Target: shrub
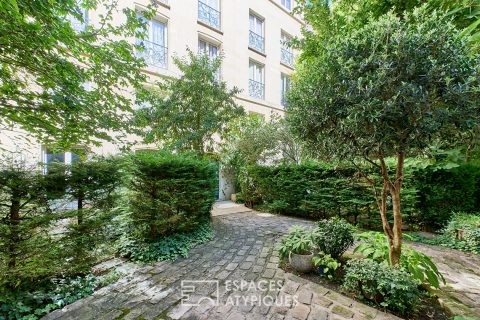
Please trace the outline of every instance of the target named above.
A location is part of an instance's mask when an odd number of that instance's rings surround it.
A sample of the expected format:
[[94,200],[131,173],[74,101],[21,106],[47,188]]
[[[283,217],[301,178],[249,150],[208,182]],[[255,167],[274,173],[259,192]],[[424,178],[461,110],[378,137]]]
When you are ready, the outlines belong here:
[[173,154],[166,152],[141,152],[132,156],[132,170],[130,179],[132,219],[134,227],[141,236],[152,241],[162,236],[190,231],[202,222],[210,219],[210,211],[215,200],[215,193],[217,188],[216,167],[214,163],[185,154]]
[[0,288],[0,319],[22,319],[29,320],[38,319],[56,309],[61,308],[93,293],[95,289],[109,284],[118,279],[114,274],[108,274],[102,278],[87,274],[88,275],[63,278],[57,278],[45,279],[25,287],[23,286],[14,290],[5,290]]
[[422,214],[418,216],[416,223],[428,229],[438,229],[442,228],[449,222],[452,212],[460,212],[470,213],[475,212],[480,206],[480,164],[470,163],[466,163],[453,168],[439,168],[432,166],[422,169],[416,170],[415,175],[415,183],[420,195],[418,209]]
[[422,242],[427,244],[438,245],[473,253],[480,254],[480,215],[476,214],[454,213],[450,221],[442,231],[442,234],[432,239],[427,239],[420,236],[413,236],[412,240]]
[[344,220],[336,217],[328,220],[321,220],[317,223],[317,227],[313,231],[312,237],[314,245],[322,252],[331,256],[332,258],[337,259],[354,243],[353,232],[353,226]]
[[148,242],[125,235],[119,241],[118,249],[120,256],[128,257],[133,260],[147,263],[165,260],[173,260],[179,257],[186,257],[192,246],[210,241],[213,237],[213,229],[208,221],[197,226],[194,231],[189,232],[189,233],[177,234],[165,237],[153,242]]
[[327,278],[332,279],[335,275],[336,270],[341,266],[341,263],[336,260],[329,255],[322,252],[319,253],[319,254],[315,256],[312,260],[313,264],[317,267],[323,267],[323,273]]
[[0,219],[0,285],[19,286],[23,282],[50,276],[62,270],[61,261],[57,261],[58,250],[53,246],[53,240],[47,230],[55,218],[49,207],[47,202],[44,176],[38,171],[21,163],[8,162],[0,170],[0,215],[3,219]]
[[404,313],[414,310],[418,304],[422,296],[417,286],[417,282],[411,278],[409,274],[402,270],[391,267],[384,263],[379,263],[369,259],[353,259],[347,263],[344,280],[343,287],[358,296],[375,303],[390,310]]
[[300,226],[293,226],[289,231],[287,235],[282,238],[279,248],[279,254],[281,259],[285,259],[289,257],[290,253],[303,254],[311,254],[313,245],[311,231],[304,228]]
[[480,215],[476,214],[455,213],[443,231],[441,238],[446,238],[451,240],[451,247],[480,254]]
[[[240,187],[240,198],[249,206],[262,205],[262,208],[274,213],[299,216],[314,219],[325,218],[333,216],[343,216],[351,218],[352,222],[357,223],[359,217],[369,215],[373,212],[375,218],[368,223],[373,226],[382,226],[372,192],[366,181],[358,176],[356,168],[344,165],[340,166],[319,162],[309,162],[300,164],[287,164],[271,166],[252,165],[242,169],[237,180]],[[406,187],[401,195],[409,194],[404,201],[405,215],[414,210],[417,198],[414,189]],[[368,167],[363,170],[368,172]]]
[[[441,280],[445,284],[445,279],[431,259],[426,255],[404,244],[402,246],[402,254],[400,258],[400,267],[410,274],[415,279],[420,283],[429,285],[439,289]],[[365,232],[360,234],[356,235],[357,239],[361,240],[360,244],[354,249],[354,253],[359,252],[367,258],[379,262],[389,263],[389,245],[385,234],[377,232]]]

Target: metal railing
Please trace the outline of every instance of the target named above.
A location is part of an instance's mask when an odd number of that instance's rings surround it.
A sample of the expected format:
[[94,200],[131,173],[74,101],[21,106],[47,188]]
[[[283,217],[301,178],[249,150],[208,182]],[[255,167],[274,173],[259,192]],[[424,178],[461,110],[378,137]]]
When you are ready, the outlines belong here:
[[263,83],[250,79],[249,80],[249,95],[252,97],[259,99],[264,100],[265,94],[265,86]]
[[265,51],[265,38],[251,30],[249,32],[249,47],[257,51],[264,53]]
[[168,52],[167,47],[145,40],[138,40],[137,44],[143,47],[143,50],[137,50],[137,58],[143,58],[146,64],[150,67],[157,67],[167,69],[167,57],[168,59],[167,52]]
[[286,65],[291,66],[293,66],[294,59],[293,57],[293,53],[289,50],[285,48],[281,48],[281,62]]
[[211,7],[200,0],[198,2],[198,20],[214,28],[219,29],[220,29],[221,25],[220,15],[220,11],[216,10],[216,9]]

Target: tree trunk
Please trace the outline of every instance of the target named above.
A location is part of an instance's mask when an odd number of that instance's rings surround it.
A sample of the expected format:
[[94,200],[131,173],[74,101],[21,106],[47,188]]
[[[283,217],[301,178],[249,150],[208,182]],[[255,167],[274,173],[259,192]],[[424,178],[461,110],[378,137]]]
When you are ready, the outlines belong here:
[[[392,266],[397,265],[400,261],[402,241],[402,227],[401,204],[401,196],[400,196],[403,179],[403,171],[405,156],[404,152],[397,155],[397,165],[395,179],[392,183],[384,158],[380,157],[381,171],[383,178],[383,185],[381,195],[381,201],[377,201],[378,206],[379,204],[380,213],[382,220],[383,228],[389,243],[389,261]],[[392,199],[393,219],[394,217],[393,229],[389,224],[387,216],[387,192],[391,195]]]
[[83,197],[81,194],[78,198],[77,203],[77,221],[78,225],[82,224],[83,222]]
[[19,233],[18,229],[20,221],[20,200],[13,196],[12,201],[10,208],[10,233],[11,231],[10,242],[8,248],[9,255],[8,266],[10,268],[15,268],[16,266],[17,255],[16,251],[19,240],[20,242]]
[[395,265],[399,263],[401,253],[402,239],[402,220],[401,213],[400,194],[400,190],[394,189],[391,190],[393,213],[394,218],[393,233],[393,238],[390,244],[390,249],[389,256],[391,265]]

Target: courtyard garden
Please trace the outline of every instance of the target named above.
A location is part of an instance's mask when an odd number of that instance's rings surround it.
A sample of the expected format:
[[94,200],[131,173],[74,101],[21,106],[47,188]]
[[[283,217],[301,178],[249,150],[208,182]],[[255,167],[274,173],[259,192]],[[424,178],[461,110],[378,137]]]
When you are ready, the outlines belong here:
[[[133,10],[124,9],[125,22],[113,24],[115,4],[86,2],[85,9],[107,9],[100,28],[90,26],[79,33],[64,18],[71,15],[80,19],[77,2],[13,0],[0,4],[0,127],[31,136],[14,150],[1,146],[0,185],[0,319],[431,319],[480,320],[480,36],[479,3],[434,0],[389,3],[381,0],[355,1],[299,1],[296,11],[306,22],[302,37],[287,44],[299,52],[284,115],[271,113],[267,118],[245,111],[236,98],[242,91],[217,78],[223,57],[212,59],[188,49],[185,57],[174,56],[173,62],[183,75],[178,78],[166,78],[146,87],[145,62],[134,53],[142,47],[119,39],[117,35],[145,37],[146,24]],[[50,153],[40,162],[26,159],[30,139],[41,142]],[[233,186],[232,202],[216,204],[220,177]],[[115,154],[102,156],[90,151],[106,142],[121,145]],[[213,283],[216,287],[202,287],[189,296],[196,288],[183,281]],[[139,138],[142,149],[125,140],[129,134]],[[155,6],[145,8],[144,16],[154,15]],[[134,91],[131,97],[121,94],[128,89]],[[69,151],[72,162],[63,161]]]

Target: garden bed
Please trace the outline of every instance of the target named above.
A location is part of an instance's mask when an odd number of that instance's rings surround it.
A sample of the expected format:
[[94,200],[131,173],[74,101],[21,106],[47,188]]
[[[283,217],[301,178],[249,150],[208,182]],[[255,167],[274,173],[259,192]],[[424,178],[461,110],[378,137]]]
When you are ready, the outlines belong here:
[[[349,297],[357,301],[371,306],[378,309],[378,306],[363,299],[358,299],[358,297],[343,289],[341,279],[344,274],[343,268],[338,269],[337,272],[338,279],[330,280],[320,275],[316,272],[301,274],[292,269],[288,263],[281,263],[280,267],[286,272],[292,273],[302,278],[318,284]],[[450,317],[443,308],[436,297],[427,296],[421,300],[421,307],[415,312],[404,315],[384,309],[379,309],[380,311],[391,313],[401,318],[412,320],[424,320],[428,319],[441,320],[448,320]],[[346,261],[342,261],[343,266]]]

